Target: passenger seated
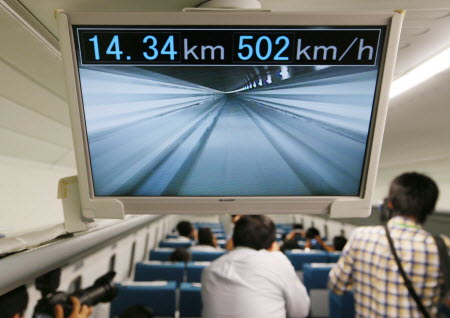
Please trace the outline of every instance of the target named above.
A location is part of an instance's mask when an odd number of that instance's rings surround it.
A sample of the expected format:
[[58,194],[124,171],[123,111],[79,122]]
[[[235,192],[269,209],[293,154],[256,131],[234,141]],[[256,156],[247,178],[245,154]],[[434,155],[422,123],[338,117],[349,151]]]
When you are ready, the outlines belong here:
[[337,251],[342,251],[345,246],[347,242],[347,239],[343,236],[336,236],[333,238],[333,242],[334,250]]
[[152,309],[144,306],[142,305],[134,305],[129,307],[122,312],[118,318],[152,318],[154,317]]
[[170,262],[182,262],[186,263],[190,262],[191,258],[191,256],[189,252],[184,248],[178,247],[180,248],[176,248],[170,256],[169,259]]
[[212,232],[210,228],[199,228],[198,231],[198,244],[190,248],[191,251],[203,251],[208,252],[223,251],[223,249],[219,248],[217,242],[217,240],[215,236]]
[[195,230],[191,222],[187,221],[181,221],[178,223],[176,228],[180,236],[176,239],[173,239],[180,242],[190,242],[191,240],[195,240],[196,238]]
[[306,232],[305,235],[306,241],[305,245],[305,249],[315,249],[324,250],[329,252],[334,251],[334,247],[327,245],[322,239],[319,230],[314,227],[310,227]]
[[269,217],[261,215],[247,215],[241,217],[235,226],[233,236],[234,249],[216,260],[203,270],[202,279],[202,286],[203,318],[258,318],[262,317],[279,318],[299,318],[308,316],[310,300],[305,288],[297,276],[293,267],[287,257],[277,250],[275,225]]
[[299,245],[297,240],[293,239],[292,239],[284,242],[282,246],[281,245],[280,250],[283,254],[284,253],[288,250],[298,249],[302,249],[301,248]]
[[[23,318],[29,301],[28,293],[25,285],[22,285],[0,296],[0,318]],[[79,300],[75,297],[71,297],[72,307],[73,308],[69,318],[88,318],[92,312],[92,308],[85,305],[81,305]],[[56,305],[54,309],[54,318],[64,318],[64,314],[63,309],[61,305]]]

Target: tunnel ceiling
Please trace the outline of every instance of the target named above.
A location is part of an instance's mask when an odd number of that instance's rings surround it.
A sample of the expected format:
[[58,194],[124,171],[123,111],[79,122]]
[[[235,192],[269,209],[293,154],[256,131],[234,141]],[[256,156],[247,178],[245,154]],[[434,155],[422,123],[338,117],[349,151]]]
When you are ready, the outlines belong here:
[[[200,67],[196,66],[185,66],[181,67],[152,67],[152,71],[156,72],[175,78],[214,89],[221,91],[232,91],[243,87],[250,82],[258,82],[259,78],[264,82],[269,74],[275,81],[279,76],[281,66],[204,66]],[[312,68],[306,67],[302,70],[308,72],[312,70]],[[146,69],[146,67],[141,68]]]

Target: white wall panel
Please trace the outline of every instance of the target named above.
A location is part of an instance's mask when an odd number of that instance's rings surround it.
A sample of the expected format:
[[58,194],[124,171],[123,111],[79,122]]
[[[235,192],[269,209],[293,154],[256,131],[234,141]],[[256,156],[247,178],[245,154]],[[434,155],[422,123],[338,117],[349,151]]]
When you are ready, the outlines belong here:
[[[60,178],[76,174],[75,169],[54,167],[43,164],[0,156],[0,191],[1,195],[0,220],[0,233],[13,233],[23,231],[30,231],[37,228],[63,222],[62,204],[57,198],[57,183]],[[0,133],[0,143],[3,147],[4,143]]]
[[39,84],[53,92],[61,98],[65,97],[65,83],[63,77],[63,73],[61,59],[60,55],[50,50],[48,46],[44,43],[35,35],[13,16],[4,10],[0,10],[0,30],[7,30],[7,32],[0,32],[0,39],[1,43],[8,43],[0,46],[0,58],[12,65]]
[[68,151],[67,149],[41,140],[37,138],[22,135],[6,129],[0,128],[0,155],[9,156],[23,159],[51,164],[55,163],[60,158],[65,155]]
[[47,117],[20,105],[10,100],[0,96],[0,128],[8,129],[17,133],[30,137],[39,139],[49,143],[57,145],[64,148],[72,149],[73,147],[71,131],[70,127],[59,123]]
[[2,84],[0,86],[0,95],[23,106],[31,109],[58,122],[69,126],[68,104],[63,99],[41,85],[14,67],[0,59],[0,72],[2,80]]

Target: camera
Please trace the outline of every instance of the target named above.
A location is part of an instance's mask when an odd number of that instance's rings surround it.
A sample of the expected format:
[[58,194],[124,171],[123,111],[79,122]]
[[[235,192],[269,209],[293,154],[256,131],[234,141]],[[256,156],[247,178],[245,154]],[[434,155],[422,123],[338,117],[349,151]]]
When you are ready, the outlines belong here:
[[92,286],[82,290],[79,290],[71,294],[55,290],[59,287],[59,279],[60,271],[58,270],[49,273],[41,277],[36,280],[36,288],[41,291],[42,297],[38,302],[34,311],[33,318],[54,318],[54,307],[59,304],[63,307],[64,313],[64,317],[68,317],[72,311],[72,303],[70,299],[71,296],[77,297],[82,305],[93,306],[101,302],[109,302],[114,299],[117,294],[117,289],[112,282],[116,272],[111,271],[97,279]]
[[383,224],[387,223],[392,217],[393,213],[392,209],[389,208],[388,204],[388,200],[386,197],[381,204],[378,207],[380,214],[379,213],[380,222]]

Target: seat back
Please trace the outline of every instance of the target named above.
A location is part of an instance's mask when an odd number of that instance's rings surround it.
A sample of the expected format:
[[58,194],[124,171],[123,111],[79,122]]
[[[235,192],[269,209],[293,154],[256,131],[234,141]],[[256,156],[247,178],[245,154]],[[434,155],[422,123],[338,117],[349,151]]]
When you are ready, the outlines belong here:
[[331,252],[329,253],[328,254],[328,263],[336,263],[339,259],[342,253],[340,252]]
[[180,287],[180,295],[179,310],[181,318],[186,317],[201,317],[202,309],[201,289],[201,285],[197,283],[182,283]]
[[164,263],[157,261],[147,261],[145,262],[140,262],[136,263],[135,277],[134,280],[137,281],[176,281],[179,286],[184,280],[185,263]]
[[186,248],[186,249],[190,247],[193,243],[194,242],[179,242],[175,240],[172,240],[168,239],[170,240],[165,240],[160,242],[159,245],[160,248]]
[[201,282],[201,276],[204,269],[208,266],[209,266],[210,262],[192,262],[187,264],[187,277],[186,281],[189,282]]
[[303,265],[309,263],[327,263],[327,253],[323,251],[311,250],[312,251],[296,250],[292,250],[290,251],[286,251],[286,255],[291,262],[294,267],[296,271],[300,271],[303,269]]
[[150,257],[149,255],[150,260],[157,261],[169,261],[170,255],[173,253],[174,249],[175,248],[155,248],[157,249],[152,249],[150,252]]
[[176,282],[131,282],[130,283],[118,284],[116,286],[118,290],[118,296],[111,302],[110,317],[112,318],[118,316],[127,308],[137,304],[152,308],[155,316],[174,316],[176,307]]
[[309,264],[307,263],[303,265],[303,282],[305,286],[308,291],[312,289],[326,289],[328,282],[328,275],[334,264],[324,263],[311,263]]
[[224,251],[211,252],[197,251],[192,251],[191,254],[191,258],[193,262],[200,261],[212,261],[227,253]]
[[329,293],[329,318],[350,318],[355,317],[355,312],[353,292],[347,292],[342,295],[338,295],[331,291]]

